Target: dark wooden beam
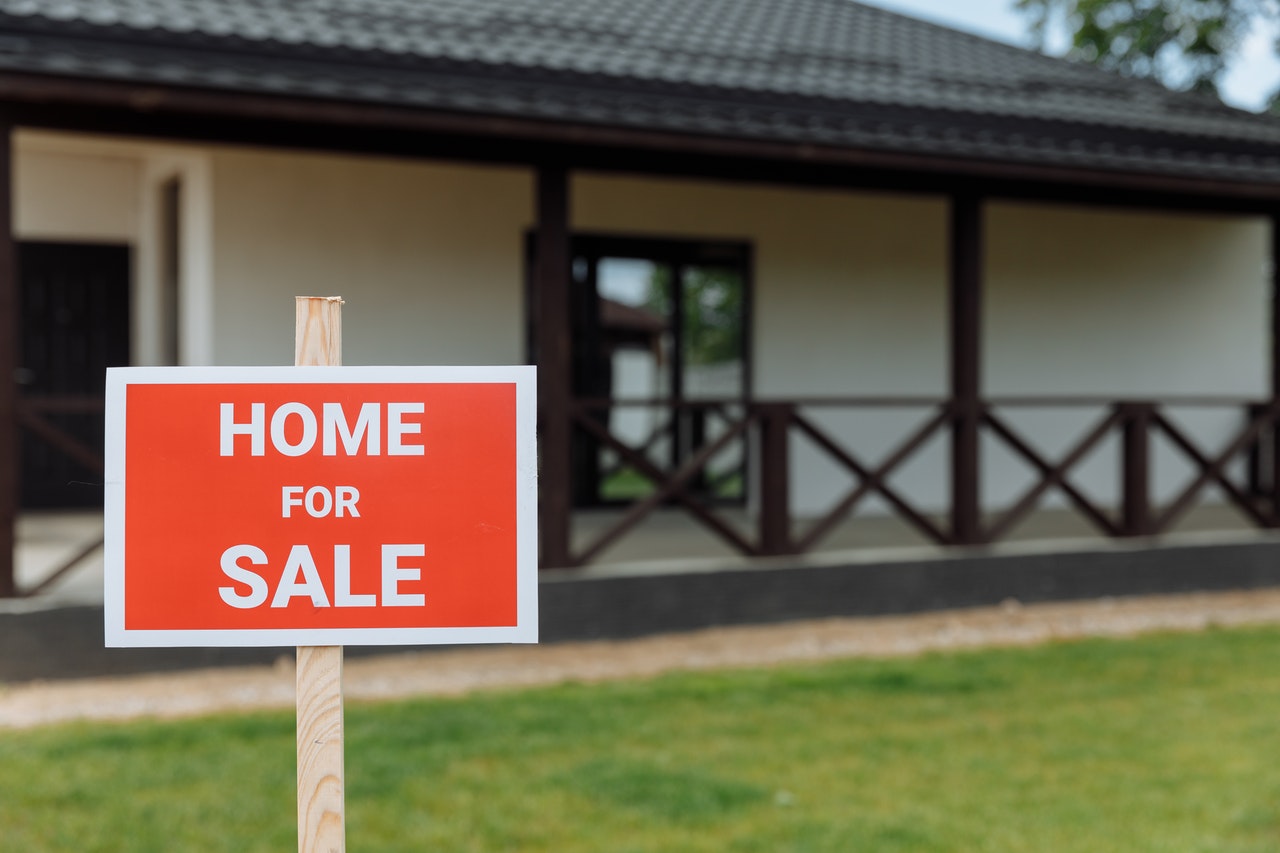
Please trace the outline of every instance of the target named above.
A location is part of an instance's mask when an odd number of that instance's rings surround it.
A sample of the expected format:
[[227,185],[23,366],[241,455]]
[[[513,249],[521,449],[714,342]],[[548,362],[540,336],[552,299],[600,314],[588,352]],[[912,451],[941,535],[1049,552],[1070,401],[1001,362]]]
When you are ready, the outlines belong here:
[[17,592],[15,572],[15,528],[19,496],[18,410],[17,387],[14,378],[18,363],[20,326],[17,272],[12,210],[13,198],[13,125],[0,116],[0,598],[16,596]]
[[533,292],[538,374],[539,420],[541,566],[560,567],[571,565],[571,496],[572,382],[570,305],[569,292],[571,268],[569,174],[563,165],[542,165],[537,168],[536,193],[536,223]]
[[980,488],[979,433],[981,418],[981,328],[984,244],[982,199],[974,195],[959,195],[951,199],[949,223],[950,361],[950,386],[953,423],[951,469],[951,519],[954,544],[973,544],[982,542]]

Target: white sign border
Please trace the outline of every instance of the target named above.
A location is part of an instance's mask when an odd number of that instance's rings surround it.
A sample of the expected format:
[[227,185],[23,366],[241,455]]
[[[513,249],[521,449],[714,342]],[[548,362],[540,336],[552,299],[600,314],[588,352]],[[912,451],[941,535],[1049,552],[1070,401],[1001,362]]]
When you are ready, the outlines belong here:
[[[104,450],[104,604],[105,646],[112,648],[203,647],[270,647],[332,645],[404,645],[538,643],[537,418],[536,367],[524,365],[503,366],[301,366],[279,367],[123,367],[107,369]],[[488,383],[514,384],[516,391],[516,546],[517,620],[514,626],[423,628],[355,628],[144,630],[125,628],[125,552],[126,388],[132,384],[307,384],[311,383],[358,384],[391,383],[435,384]]]

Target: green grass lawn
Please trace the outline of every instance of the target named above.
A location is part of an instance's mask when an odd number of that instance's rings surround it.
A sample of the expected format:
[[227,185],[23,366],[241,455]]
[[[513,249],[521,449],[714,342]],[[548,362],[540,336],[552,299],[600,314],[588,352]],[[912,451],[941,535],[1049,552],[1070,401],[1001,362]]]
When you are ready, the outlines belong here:
[[[913,660],[847,662],[764,671],[680,675],[597,686],[576,685],[446,700],[347,706],[347,835],[351,851],[968,851],[1280,851],[1280,629],[1253,629],[928,656]],[[74,726],[0,733],[0,851],[283,851],[295,849],[293,716],[265,714],[178,722]]]

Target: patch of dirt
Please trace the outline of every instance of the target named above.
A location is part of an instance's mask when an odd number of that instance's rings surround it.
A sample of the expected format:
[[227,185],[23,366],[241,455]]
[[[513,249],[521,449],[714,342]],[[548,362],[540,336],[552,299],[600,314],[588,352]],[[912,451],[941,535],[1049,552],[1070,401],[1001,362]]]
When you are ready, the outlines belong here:
[[[458,695],[481,690],[514,689],[572,681],[590,682],[651,676],[670,671],[770,666],[835,658],[909,656],[933,650],[1033,644],[1091,636],[1129,636],[1152,631],[1198,631],[1213,626],[1280,623],[1280,589],[1024,605],[1012,600],[997,607],[890,617],[804,621],[773,625],[717,628],[631,640],[460,649],[348,659],[344,667],[344,694],[347,701],[368,701],[431,695]],[[0,686],[0,728],[23,728],[75,720],[121,720],[141,717],[170,718],[239,710],[293,707],[295,702],[294,661],[284,658],[272,666],[211,669],[176,673]]]

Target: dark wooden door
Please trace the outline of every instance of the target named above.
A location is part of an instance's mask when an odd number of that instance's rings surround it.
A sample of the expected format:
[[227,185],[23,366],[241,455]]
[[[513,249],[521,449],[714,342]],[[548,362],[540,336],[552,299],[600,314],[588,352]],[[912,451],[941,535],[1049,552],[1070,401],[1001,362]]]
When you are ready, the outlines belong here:
[[[24,242],[17,247],[22,311],[21,358],[17,378],[23,399],[50,402],[62,398],[104,397],[105,368],[129,364],[131,251],[126,245]],[[103,494],[101,474],[73,459],[35,431],[26,428],[22,436],[22,503],[25,508],[60,508],[101,506]],[[100,453],[103,442],[103,419],[101,411],[66,413],[46,411],[41,414],[50,425]]]

